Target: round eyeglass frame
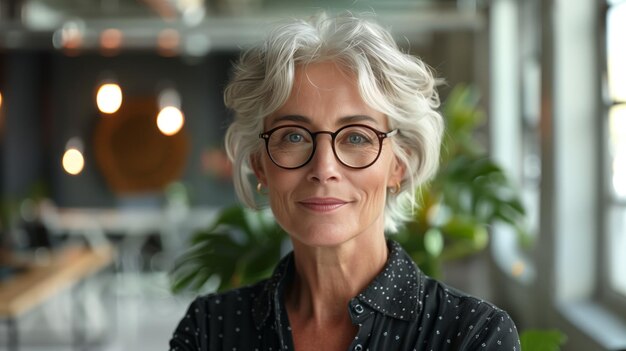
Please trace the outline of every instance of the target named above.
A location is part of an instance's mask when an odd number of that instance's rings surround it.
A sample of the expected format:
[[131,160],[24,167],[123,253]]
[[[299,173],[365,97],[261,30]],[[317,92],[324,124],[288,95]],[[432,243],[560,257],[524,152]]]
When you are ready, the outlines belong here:
[[[311,161],[316,152],[317,140],[317,135],[323,134],[327,134],[331,136],[331,145],[334,156],[338,160],[340,164],[352,169],[362,169],[367,168],[374,164],[378,159],[381,153],[384,139],[396,135],[399,131],[398,129],[394,129],[388,132],[382,132],[370,126],[362,124],[350,124],[339,128],[336,132],[326,131],[322,131],[312,132],[306,128],[300,125],[282,125],[259,134],[259,138],[264,139],[267,153],[272,162],[277,166],[281,168],[291,170],[303,167]],[[378,153],[372,162],[364,166],[355,167],[345,163],[337,154],[335,147],[335,140],[337,135],[343,130],[352,127],[364,127],[374,132],[378,138],[379,144]],[[305,130],[310,135],[313,142],[312,148],[309,156],[301,165],[293,167],[286,167],[279,164],[275,161],[269,149],[269,139],[273,133],[284,128],[299,128]]]

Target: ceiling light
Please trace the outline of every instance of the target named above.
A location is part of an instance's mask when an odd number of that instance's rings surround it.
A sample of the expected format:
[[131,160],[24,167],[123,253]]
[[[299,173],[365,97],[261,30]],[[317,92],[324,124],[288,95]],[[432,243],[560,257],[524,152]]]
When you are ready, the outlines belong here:
[[175,135],[177,133],[181,130],[184,124],[184,118],[183,114],[179,108],[172,106],[168,106],[161,109],[157,117],[157,127],[164,135],[169,136]]
[[98,89],[96,96],[96,100],[97,106],[100,111],[105,114],[112,114],[118,111],[121,106],[123,98],[122,91],[120,87],[117,83],[112,82],[108,82],[101,85]]
[[104,29],[100,34],[100,47],[103,54],[108,56],[117,54],[120,50],[123,38],[123,33],[121,30],[114,28]]
[[168,28],[160,31],[157,38],[157,49],[158,53],[162,56],[169,57],[177,55],[178,53],[180,42],[180,35],[178,31],[174,29]]
[[62,161],[62,165],[65,172],[71,175],[77,175],[81,173],[84,168],[85,162],[82,151],[83,147],[82,141],[78,137],[74,137],[69,140],[66,145],[66,149],[63,156]]

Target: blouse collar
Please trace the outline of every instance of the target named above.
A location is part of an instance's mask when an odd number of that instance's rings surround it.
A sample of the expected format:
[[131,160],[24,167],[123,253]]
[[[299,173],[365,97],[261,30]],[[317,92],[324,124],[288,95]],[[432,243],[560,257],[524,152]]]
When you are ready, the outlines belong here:
[[[372,309],[387,316],[398,319],[408,321],[416,320],[422,309],[423,282],[424,275],[398,243],[388,239],[389,257],[382,271],[373,280],[356,298]],[[283,302],[282,297],[285,284],[294,272],[294,266],[293,251],[280,261],[273,274],[265,283],[262,293],[255,298],[253,315],[256,328],[261,329],[273,310],[275,318],[279,317]]]

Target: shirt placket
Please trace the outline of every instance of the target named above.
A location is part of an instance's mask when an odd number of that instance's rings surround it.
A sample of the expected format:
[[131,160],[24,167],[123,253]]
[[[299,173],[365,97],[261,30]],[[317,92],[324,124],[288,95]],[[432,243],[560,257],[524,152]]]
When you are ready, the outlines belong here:
[[353,298],[349,303],[348,307],[352,322],[354,325],[358,326],[358,332],[350,346],[349,351],[364,351],[368,349],[369,340],[371,335],[374,311],[369,307],[356,298]]
[[288,315],[285,308],[281,302],[283,299],[283,290],[280,288],[275,291],[274,296],[274,300],[273,307],[274,305],[275,324],[276,332],[278,337],[279,345],[280,350],[287,351],[294,351],[293,338],[292,338]]

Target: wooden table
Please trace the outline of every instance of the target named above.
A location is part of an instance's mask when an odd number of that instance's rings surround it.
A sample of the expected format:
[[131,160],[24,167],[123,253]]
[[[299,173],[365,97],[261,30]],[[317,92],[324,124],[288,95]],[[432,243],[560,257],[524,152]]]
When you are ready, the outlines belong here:
[[9,350],[17,350],[19,345],[17,318],[21,315],[38,306],[61,291],[68,289],[109,265],[113,260],[114,252],[110,246],[103,246],[92,249],[79,246],[73,246],[60,249],[53,253],[47,263],[26,264],[25,269],[14,276],[0,283],[0,319],[4,319],[7,323],[9,332],[8,345]]

